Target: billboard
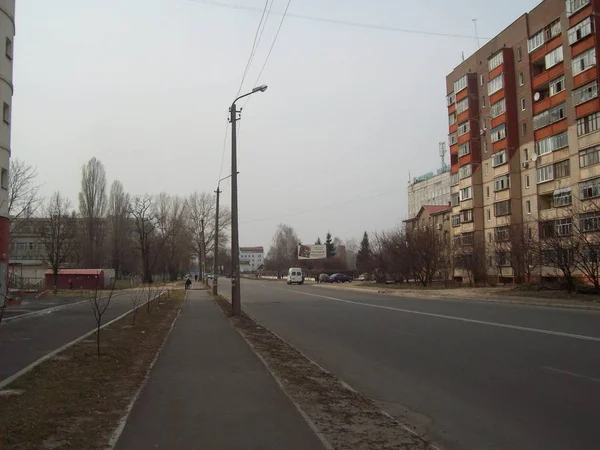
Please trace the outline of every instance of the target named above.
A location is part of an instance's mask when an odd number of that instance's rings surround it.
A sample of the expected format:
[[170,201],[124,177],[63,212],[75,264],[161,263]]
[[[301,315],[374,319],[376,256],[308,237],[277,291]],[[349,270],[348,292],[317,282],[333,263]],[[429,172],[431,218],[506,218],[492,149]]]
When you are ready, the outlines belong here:
[[322,259],[327,258],[326,245],[298,245],[298,260],[315,259]]

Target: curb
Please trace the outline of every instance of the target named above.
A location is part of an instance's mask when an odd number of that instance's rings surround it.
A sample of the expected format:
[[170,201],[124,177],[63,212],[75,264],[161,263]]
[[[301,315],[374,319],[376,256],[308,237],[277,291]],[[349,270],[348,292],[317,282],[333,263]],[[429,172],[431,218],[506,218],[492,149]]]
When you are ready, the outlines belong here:
[[[121,418],[117,427],[112,434],[107,445],[107,450],[112,450],[116,445],[125,427],[134,405],[142,391],[145,387],[149,378],[150,373],[152,370],[161,353],[163,348],[169,337],[180,315],[183,308],[183,303],[182,306],[175,317],[169,330],[150,365],[139,388],[133,397],[124,414]],[[187,301],[187,291],[183,302]]]
[[[40,364],[51,358],[88,337],[94,334],[98,330],[94,329],[58,348],[48,353],[24,368],[12,375],[1,381],[0,382],[0,390],[4,389],[5,387],[9,385],[17,379],[27,373]],[[125,317],[134,310],[146,305],[146,303],[144,303],[134,308],[133,308],[114,319],[106,323],[100,327],[101,330]],[[164,293],[162,293],[150,300],[150,302],[154,300]]]

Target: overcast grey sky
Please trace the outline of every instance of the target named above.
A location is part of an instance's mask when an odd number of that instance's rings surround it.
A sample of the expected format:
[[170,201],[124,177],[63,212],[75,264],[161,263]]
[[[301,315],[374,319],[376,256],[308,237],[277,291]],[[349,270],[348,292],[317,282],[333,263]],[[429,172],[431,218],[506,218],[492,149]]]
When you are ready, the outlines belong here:
[[[94,155],[105,164],[109,181],[119,179],[131,194],[166,192],[179,195],[214,190],[220,173],[228,106],[236,95],[261,14],[183,0],[18,0],[16,18],[12,155],[37,166],[46,196],[58,189],[76,202],[81,166]],[[409,169],[414,176],[439,168],[438,142],[446,139],[445,76],[460,62],[462,50],[466,57],[476,49],[476,40],[377,30],[287,17],[260,82],[270,85],[264,94],[255,94],[243,111],[239,139],[240,245],[269,245],[278,222],[291,224],[304,242],[312,242],[329,231],[342,238],[359,237],[364,230],[379,230],[399,225],[407,213],[406,187]],[[492,37],[539,2],[535,0],[507,0],[503,2],[427,0],[412,2],[397,0],[291,0],[290,13],[383,26],[453,34],[474,35],[472,18],[476,18],[480,37]],[[271,13],[242,91],[251,89],[273,39],[281,16]],[[221,0],[225,3],[263,8],[264,0]],[[222,177],[230,172],[230,146],[228,137]],[[223,204],[230,204],[230,184],[223,184]],[[288,0],[274,0],[272,11],[283,11]]]

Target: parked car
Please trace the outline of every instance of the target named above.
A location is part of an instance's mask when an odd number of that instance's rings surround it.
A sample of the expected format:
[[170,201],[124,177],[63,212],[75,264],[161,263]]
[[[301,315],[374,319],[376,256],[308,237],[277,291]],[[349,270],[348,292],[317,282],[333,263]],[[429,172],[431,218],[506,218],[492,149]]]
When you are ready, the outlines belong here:
[[329,282],[332,283],[337,283],[352,282],[353,278],[345,274],[341,273],[337,273],[332,275],[329,277]]
[[368,273],[364,273],[360,275],[357,279],[359,281],[368,281]]
[[318,282],[322,283],[327,282],[329,282],[330,276],[327,274],[323,273],[318,276]]

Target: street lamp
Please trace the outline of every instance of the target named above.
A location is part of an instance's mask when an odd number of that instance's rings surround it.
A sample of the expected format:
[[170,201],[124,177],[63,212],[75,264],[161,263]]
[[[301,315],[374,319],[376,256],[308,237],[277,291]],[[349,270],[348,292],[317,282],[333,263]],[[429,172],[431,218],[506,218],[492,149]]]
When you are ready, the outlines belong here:
[[218,295],[218,253],[219,245],[218,240],[219,224],[220,202],[220,184],[223,181],[231,177],[231,174],[218,181],[217,190],[215,191],[216,195],[216,204],[215,227],[214,245],[213,268],[213,278],[212,291],[214,295]]
[[237,316],[241,315],[241,299],[239,261],[239,245],[238,222],[237,174],[237,142],[236,129],[237,115],[236,102],[241,99],[257,92],[265,92],[268,85],[262,85],[252,89],[250,92],[236,98],[233,102],[230,109],[230,119],[232,131],[232,147],[231,170],[232,186],[231,203],[232,213],[231,217],[232,223],[232,311],[232,316]]

